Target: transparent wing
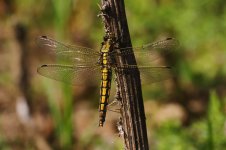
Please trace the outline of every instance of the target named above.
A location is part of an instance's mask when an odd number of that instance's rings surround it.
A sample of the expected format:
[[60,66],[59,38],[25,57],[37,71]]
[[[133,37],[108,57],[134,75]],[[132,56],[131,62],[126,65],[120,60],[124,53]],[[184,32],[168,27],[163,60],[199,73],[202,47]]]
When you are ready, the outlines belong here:
[[44,76],[55,80],[60,81],[74,85],[80,85],[93,83],[100,80],[99,78],[101,78],[101,74],[100,67],[98,66],[70,66],[54,64],[46,64],[48,65],[43,65],[38,68],[37,71],[39,74]]
[[143,52],[145,53],[150,52],[154,50],[158,49],[158,51],[167,51],[171,50],[171,51],[175,49],[175,48],[179,46],[179,41],[174,38],[167,38],[164,40],[158,41],[153,43],[149,43],[141,46],[139,47],[134,47],[120,48],[120,54],[125,54],[123,55],[130,54],[132,49],[133,51],[134,49],[134,53],[143,53]]
[[99,58],[100,55],[101,54],[96,51],[92,50],[94,49],[78,46],[66,45],[57,41],[47,37],[48,36],[42,36],[37,39],[38,46],[39,45],[42,47],[49,49],[51,54],[56,55],[57,58],[61,60],[65,60],[71,63],[72,64],[81,64],[86,63],[92,64],[97,62]]
[[162,81],[166,80],[172,77],[172,75],[170,71],[171,70],[170,67],[166,67],[164,66],[162,67],[140,67],[138,68],[140,72],[140,76],[142,84],[149,84]]
[[[170,67],[164,66],[159,67],[143,66],[138,67],[135,65],[128,65],[120,68],[120,73],[126,73],[124,74],[130,73],[131,75],[135,69],[139,69],[140,75],[141,80],[142,84],[149,84],[162,81],[170,78],[173,75],[170,72]],[[117,69],[118,71],[119,69],[119,68]]]
[[149,43],[139,47],[131,47],[116,49],[116,52],[112,52],[111,55],[119,55],[121,56],[126,55],[130,55],[133,53],[138,61],[147,60],[152,60],[152,61],[158,58],[157,52],[168,53],[169,53],[175,50],[179,45],[179,41],[174,38],[167,38],[167,39],[159,41],[153,43]]

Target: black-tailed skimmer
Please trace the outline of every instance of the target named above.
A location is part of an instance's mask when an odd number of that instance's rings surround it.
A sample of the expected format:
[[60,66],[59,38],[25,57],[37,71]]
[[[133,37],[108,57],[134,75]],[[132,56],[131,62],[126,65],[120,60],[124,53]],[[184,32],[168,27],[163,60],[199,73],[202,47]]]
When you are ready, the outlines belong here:
[[[111,84],[112,76],[112,70],[117,71],[118,66],[115,62],[115,57],[119,56],[135,54],[136,59],[142,58],[149,59],[143,61],[151,62],[154,50],[155,49],[164,52],[172,51],[178,44],[178,41],[173,38],[168,38],[164,40],[153,43],[146,44],[140,47],[132,47],[116,49],[111,39],[106,39],[102,44],[102,46],[99,52],[89,48],[77,46],[66,45],[45,36],[38,37],[38,44],[50,50],[50,53],[54,54],[60,60],[58,61],[66,64],[46,64],[41,66],[37,69],[38,73],[42,75],[56,80],[61,81],[75,85],[89,84],[93,80],[97,81],[101,79],[100,93],[99,110],[99,126],[103,126],[105,120],[106,114],[110,93]],[[135,69],[139,69],[142,82],[149,83],[160,81],[168,78],[170,68],[165,66],[159,67],[152,66],[148,64],[148,66],[126,65],[120,67],[121,72],[125,72],[121,70],[124,70],[128,73]],[[134,50],[134,52],[131,51]]]

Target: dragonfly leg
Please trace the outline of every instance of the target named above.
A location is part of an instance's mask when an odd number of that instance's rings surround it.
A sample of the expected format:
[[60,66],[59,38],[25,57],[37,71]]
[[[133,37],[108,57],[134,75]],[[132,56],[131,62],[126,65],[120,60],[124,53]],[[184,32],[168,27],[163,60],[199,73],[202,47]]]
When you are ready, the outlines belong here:
[[115,75],[114,80],[116,84],[116,93],[114,98],[116,99],[114,101],[118,102],[119,105],[121,105],[121,98],[120,94],[119,85],[116,77]]
[[[113,112],[120,113],[121,112],[121,104],[122,106],[121,101],[120,92],[118,88],[118,84],[117,83],[116,78],[114,78],[114,81],[116,81],[116,93],[113,101],[111,101],[108,105],[108,110]],[[114,105],[120,106],[118,109],[113,109],[115,110],[109,109],[109,106],[111,106]]]
[[112,110],[114,109],[109,109],[109,106],[115,105],[115,104],[119,106],[120,105],[118,100],[114,99],[116,100],[114,100],[108,104],[108,106],[107,110],[110,111],[118,113],[120,113],[121,108],[116,109]]
[[104,3],[106,4],[101,5],[97,4],[101,12],[101,13],[96,16],[100,17],[104,17],[104,19],[107,18],[111,17],[108,15],[109,14],[105,12],[109,11],[109,5],[111,5],[107,2]]
[[98,14],[97,17],[108,17],[108,15],[102,12]]
[[125,133],[122,125],[122,119],[120,116],[119,119],[117,122],[117,128],[119,133],[118,134],[119,137],[123,137],[124,133]]
[[120,109],[117,109],[113,110],[108,108],[107,110],[112,112],[119,113],[120,113]]

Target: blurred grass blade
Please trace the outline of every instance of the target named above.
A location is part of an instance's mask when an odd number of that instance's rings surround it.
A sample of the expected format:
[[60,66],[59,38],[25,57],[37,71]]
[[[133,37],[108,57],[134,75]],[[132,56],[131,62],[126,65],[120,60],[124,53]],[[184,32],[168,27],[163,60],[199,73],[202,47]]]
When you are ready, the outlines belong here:
[[221,142],[223,142],[225,138],[224,138],[223,134],[224,128],[224,124],[225,118],[223,113],[221,110],[221,102],[217,95],[215,91],[211,91],[210,94],[210,100],[208,108],[208,112],[206,113],[208,114],[207,118],[208,136],[208,141],[207,139],[208,146],[210,150],[218,149],[217,146],[219,146]]

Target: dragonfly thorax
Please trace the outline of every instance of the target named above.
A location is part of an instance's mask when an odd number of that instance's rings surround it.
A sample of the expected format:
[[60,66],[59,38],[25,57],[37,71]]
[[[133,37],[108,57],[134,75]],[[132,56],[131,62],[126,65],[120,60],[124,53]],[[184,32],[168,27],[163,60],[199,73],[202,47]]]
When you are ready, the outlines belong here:
[[100,51],[102,53],[109,53],[111,50],[112,45],[112,41],[110,39],[106,39],[108,40],[102,43],[102,47]]
[[106,39],[108,40],[106,41],[102,44],[102,47],[100,51],[101,55],[100,60],[100,64],[103,66],[110,66],[111,62],[110,57],[110,53],[112,45],[111,43],[112,43],[110,39]]

